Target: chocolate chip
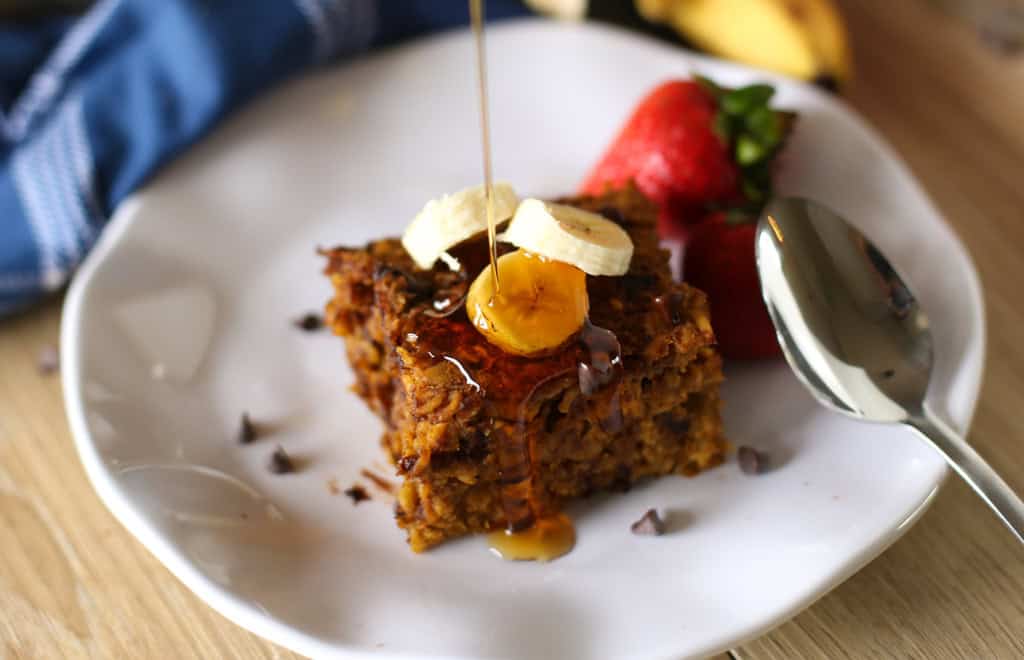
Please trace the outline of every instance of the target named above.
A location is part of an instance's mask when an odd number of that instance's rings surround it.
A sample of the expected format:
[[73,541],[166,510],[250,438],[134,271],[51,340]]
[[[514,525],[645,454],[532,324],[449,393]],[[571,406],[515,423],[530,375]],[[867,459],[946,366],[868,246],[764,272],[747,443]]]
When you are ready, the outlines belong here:
[[632,488],[631,470],[625,465],[620,465],[616,468],[614,480],[607,487],[609,491],[623,493],[628,492]]
[[58,350],[54,345],[47,345],[41,348],[37,357],[37,368],[40,374],[45,375],[50,375],[59,371],[60,367],[60,358]]
[[306,332],[311,332],[316,331],[322,328],[324,324],[323,317],[315,313],[308,313],[293,321],[294,326]]
[[767,456],[751,447],[747,446],[741,446],[738,450],[738,460],[741,470],[744,474],[753,475],[763,474],[767,467]]
[[605,206],[600,209],[598,213],[604,217],[620,225],[624,223],[624,217],[619,209],[611,206]]
[[422,276],[414,275],[396,267],[383,264],[379,264],[375,269],[373,277],[375,282],[387,278],[400,278],[405,280],[405,290],[414,301],[428,297],[433,295],[435,289],[433,281],[426,277]]
[[490,453],[490,445],[488,440],[482,431],[476,430],[475,432],[460,437],[458,448],[456,453],[464,459],[479,462],[483,462]]
[[673,291],[665,295],[661,295],[654,298],[654,301],[664,315],[666,320],[673,326],[677,326],[682,324],[684,320],[684,314],[683,303],[685,302],[683,294],[677,291]]
[[633,523],[630,528],[633,534],[640,535],[649,535],[656,536],[664,534],[665,530],[665,523],[654,508],[647,510],[641,518]]
[[896,372],[892,369],[887,369],[881,373],[882,378],[885,379],[890,379],[894,377],[895,373]]
[[271,472],[275,474],[283,474],[290,473],[295,471],[295,465],[291,458],[279,444],[272,455],[268,467]]
[[674,412],[666,412],[655,416],[655,422],[661,427],[671,433],[682,436],[689,432],[691,425],[690,419],[683,417],[676,417]]
[[344,494],[352,500],[353,505],[358,505],[360,502],[371,499],[369,495],[363,487],[359,485],[355,485],[344,491]]
[[247,412],[243,412],[241,416],[239,429],[236,435],[239,444],[249,444],[255,440],[257,436],[255,425],[252,422]]
[[406,455],[398,459],[397,464],[399,469],[402,474],[406,474],[413,470],[418,460],[418,456],[414,455]]
[[649,274],[632,274],[628,273],[621,277],[620,281],[626,292],[629,297],[635,297],[651,290],[658,283],[657,276]]

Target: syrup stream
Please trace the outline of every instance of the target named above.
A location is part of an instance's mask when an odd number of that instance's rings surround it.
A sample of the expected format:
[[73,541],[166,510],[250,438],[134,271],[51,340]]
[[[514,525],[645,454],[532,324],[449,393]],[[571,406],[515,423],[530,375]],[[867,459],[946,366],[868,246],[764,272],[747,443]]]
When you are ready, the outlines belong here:
[[[497,459],[501,470],[502,495],[507,529],[490,533],[488,540],[491,550],[504,559],[549,561],[570,551],[575,543],[575,532],[571,519],[563,513],[543,515],[538,511],[535,492],[537,474],[534,441],[522,420],[514,428],[497,430],[495,434]],[[585,396],[607,393],[608,422],[607,431],[616,433],[621,427],[621,415],[619,411],[618,386],[622,368],[618,342],[612,332],[593,326],[587,321],[580,338],[588,353],[587,362],[579,365],[580,384]],[[474,35],[477,64],[484,178],[488,235],[488,249],[494,293],[491,303],[501,293],[497,263],[496,226],[494,215],[490,125],[484,29],[485,25],[484,0],[469,0],[470,15]],[[480,388],[458,361],[447,357],[455,363],[471,385]],[[524,410],[533,394],[542,383],[537,383],[521,404]]]
[[495,295],[501,292],[497,264],[496,227],[493,204],[493,185],[487,75],[484,31],[485,17],[483,0],[469,0],[471,19],[475,40],[478,77],[479,105],[481,121],[482,148],[488,234],[488,244],[492,278]]

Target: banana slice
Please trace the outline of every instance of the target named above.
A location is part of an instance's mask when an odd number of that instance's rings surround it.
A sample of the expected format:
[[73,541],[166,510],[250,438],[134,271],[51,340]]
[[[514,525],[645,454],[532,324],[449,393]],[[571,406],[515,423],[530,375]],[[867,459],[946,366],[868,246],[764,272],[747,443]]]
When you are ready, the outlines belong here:
[[[402,244],[419,268],[428,269],[450,248],[482,231],[487,231],[487,208],[485,186],[479,185],[429,201],[409,225],[402,237]],[[492,185],[495,223],[503,222],[513,215],[519,201],[512,187],[506,183],[496,183]]]
[[543,354],[564,344],[584,323],[589,305],[585,273],[570,265],[519,250],[504,255],[497,260],[501,291],[495,292],[489,264],[479,275],[469,289],[466,300],[466,312],[472,324],[488,341],[509,353],[526,356]]
[[591,275],[624,275],[628,270],[633,252],[633,243],[628,234],[617,224],[597,214],[566,205],[550,203],[531,198],[521,202],[508,228],[499,239],[513,244],[529,252],[570,264]]

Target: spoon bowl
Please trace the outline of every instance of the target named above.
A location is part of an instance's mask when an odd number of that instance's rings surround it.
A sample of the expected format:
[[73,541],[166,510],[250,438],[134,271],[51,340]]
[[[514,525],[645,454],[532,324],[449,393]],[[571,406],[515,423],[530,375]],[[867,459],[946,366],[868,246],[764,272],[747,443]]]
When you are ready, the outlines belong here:
[[928,318],[902,276],[870,241],[842,217],[821,204],[801,198],[784,198],[771,201],[762,213],[756,233],[755,249],[763,296],[786,359],[802,383],[822,404],[854,418],[870,422],[906,424],[934,446],[1000,517],[1024,543],[1024,503],[967,443],[933,413],[925,403],[934,360],[933,342]]

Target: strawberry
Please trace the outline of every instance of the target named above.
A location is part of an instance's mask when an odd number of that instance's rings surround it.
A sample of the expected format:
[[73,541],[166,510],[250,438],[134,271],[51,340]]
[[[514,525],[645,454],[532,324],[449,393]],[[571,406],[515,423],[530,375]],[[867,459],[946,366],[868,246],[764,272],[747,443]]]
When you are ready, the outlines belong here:
[[732,359],[753,359],[777,356],[781,353],[772,324],[762,298],[755,260],[755,224],[748,215],[741,213],[715,212],[690,229],[683,266],[684,280],[707,293],[709,301],[712,323],[722,355]]
[[619,188],[632,179],[645,195],[660,206],[661,212],[659,226],[667,233],[674,233],[680,222],[701,217],[703,207],[709,203],[719,203],[734,199],[739,195],[740,172],[732,157],[728,143],[715,130],[715,118],[718,113],[718,105],[713,89],[697,81],[673,80],[659,85],[642,100],[580,189],[581,194],[600,194],[608,187]]
[[780,349],[761,297],[754,255],[754,221],[772,192],[772,167],[792,124],[793,114],[774,110],[768,104],[775,90],[767,85],[756,84],[734,90],[723,88],[703,77],[692,81],[678,80],[662,83],[642,100],[580,190],[585,194],[598,194],[608,187],[620,187],[632,178],[643,193],[659,205],[659,232],[663,237],[681,240],[685,245],[684,279],[709,294],[712,321],[723,355],[729,358],[748,359],[779,355]]
[[660,206],[659,227],[663,236],[685,238],[686,226],[702,219],[709,210],[740,209],[756,213],[771,193],[771,165],[791,126],[793,114],[772,110],[768,104],[775,91],[770,85],[757,84],[733,90],[724,88],[705,78],[691,80],[672,80],[659,85],[638,104],[614,141],[580,188],[581,194],[599,194],[607,188],[619,188],[632,179],[643,193]]

